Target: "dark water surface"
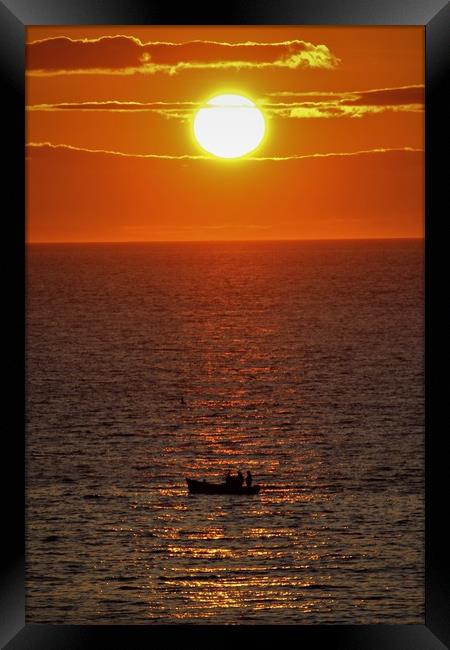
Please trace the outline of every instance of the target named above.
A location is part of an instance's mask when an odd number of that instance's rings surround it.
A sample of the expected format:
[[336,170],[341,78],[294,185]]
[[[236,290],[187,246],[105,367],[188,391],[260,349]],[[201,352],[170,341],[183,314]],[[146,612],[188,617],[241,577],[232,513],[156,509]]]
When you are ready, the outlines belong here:
[[[423,242],[407,241],[297,242],[29,246],[27,257],[27,621],[55,623],[232,623],[305,624],[338,623],[424,623],[424,400],[423,377]],[[187,495],[184,476],[220,480],[228,468],[250,470],[263,488],[259,497]]]

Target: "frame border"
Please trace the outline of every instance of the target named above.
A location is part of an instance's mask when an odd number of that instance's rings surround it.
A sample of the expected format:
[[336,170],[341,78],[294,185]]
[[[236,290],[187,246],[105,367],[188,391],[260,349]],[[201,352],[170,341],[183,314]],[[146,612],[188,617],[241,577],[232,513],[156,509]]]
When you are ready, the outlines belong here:
[[[250,642],[262,639],[272,643],[294,641],[314,648],[317,644],[342,650],[443,650],[450,647],[450,598],[449,555],[443,520],[449,504],[443,500],[448,490],[445,445],[446,429],[441,429],[448,392],[440,377],[446,377],[450,363],[450,348],[447,337],[450,327],[450,314],[444,310],[437,287],[437,278],[445,277],[444,228],[446,219],[444,189],[448,183],[448,164],[441,165],[439,159],[448,160],[449,122],[446,95],[450,58],[449,38],[450,4],[444,0],[375,0],[367,3],[356,0],[290,0],[238,3],[233,1],[210,8],[198,4],[175,6],[156,0],[96,0],[0,0],[0,77],[3,81],[5,118],[3,155],[6,178],[4,199],[11,199],[11,211],[5,212],[6,241],[14,283],[6,283],[8,311],[5,318],[7,326],[6,396],[4,410],[12,426],[5,430],[6,450],[10,472],[7,490],[7,535],[3,534],[0,604],[0,641],[7,650],[94,648],[98,646],[136,648],[153,641],[192,643],[206,646],[219,633],[225,641]],[[162,625],[136,626],[89,626],[25,624],[25,417],[24,413],[25,337],[25,251],[25,162],[23,153],[25,145],[25,27],[39,25],[95,24],[202,25],[425,25],[425,99],[426,103],[425,124],[425,396],[426,521],[425,625],[211,626]]]

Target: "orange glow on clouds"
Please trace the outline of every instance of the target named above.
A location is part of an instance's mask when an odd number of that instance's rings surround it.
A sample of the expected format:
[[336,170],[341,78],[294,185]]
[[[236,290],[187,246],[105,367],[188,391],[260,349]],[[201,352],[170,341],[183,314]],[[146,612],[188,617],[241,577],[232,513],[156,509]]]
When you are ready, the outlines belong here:
[[[122,241],[423,237],[423,126],[424,36],[422,27],[137,27],[34,27],[27,30],[27,238],[29,242]],[[217,94],[239,94],[252,100],[263,111],[268,133],[256,151],[241,159],[222,161],[200,149],[192,134],[192,120],[202,101]]]

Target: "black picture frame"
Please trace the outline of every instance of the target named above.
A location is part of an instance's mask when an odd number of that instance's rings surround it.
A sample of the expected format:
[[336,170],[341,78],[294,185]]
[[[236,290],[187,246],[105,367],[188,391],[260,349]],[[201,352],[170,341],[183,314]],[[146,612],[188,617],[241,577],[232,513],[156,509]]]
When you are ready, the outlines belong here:
[[[3,458],[10,471],[3,502],[7,510],[2,538],[3,552],[0,601],[1,623],[1,645],[9,650],[29,649],[40,650],[105,647],[140,648],[149,643],[210,645],[219,641],[242,643],[293,643],[304,648],[324,647],[345,650],[435,650],[450,647],[450,591],[448,545],[446,533],[447,469],[445,411],[448,390],[449,346],[447,338],[449,319],[445,296],[437,287],[438,279],[446,276],[445,232],[448,166],[448,136],[448,104],[445,100],[450,58],[450,5],[443,0],[295,0],[229,2],[207,6],[204,2],[176,5],[158,0],[0,0],[0,63],[4,117],[3,149],[4,243],[10,258],[4,269],[7,304],[3,319],[8,328],[4,338],[4,418],[11,424],[4,426],[3,439],[6,448]],[[24,110],[25,100],[25,27],[33,25],[66,25],[71,24],[230,25],[425,25],[426,59],[425,281],[426,295],[425,313],[426,479],[426,625],[302,626],[77,626],[25,624],[25,480],[24,457],[25,412],[24,405],[25,348],[24,344],[25,212]]]

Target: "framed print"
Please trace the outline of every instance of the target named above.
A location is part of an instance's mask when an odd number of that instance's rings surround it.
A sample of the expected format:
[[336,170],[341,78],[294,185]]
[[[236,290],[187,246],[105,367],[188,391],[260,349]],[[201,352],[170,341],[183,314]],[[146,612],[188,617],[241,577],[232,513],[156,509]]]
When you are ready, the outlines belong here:
[[446,648],[450,644],[448,562],[444,529],[446,458],[444,453],[448,317],[435,283],[445,272],[443,247],[445,167],[438,162],[448,142],[444,95],[447,78],[449,8],[443,2],[349,3],[280,3],[275,6],[174,9],[156,3],[87,3],[11,2],[2,2],[1,59],[5,93],[5,186],[11,200],[6,239],[15,283],[7,347],[9,354],[6,411],[12,424],[8,432],[8,529],[2,585],[3,645],[8,648],[142,647],[145,643],[209,643],[216,638],[279,641],[352,650]]

